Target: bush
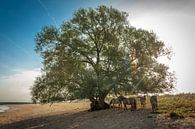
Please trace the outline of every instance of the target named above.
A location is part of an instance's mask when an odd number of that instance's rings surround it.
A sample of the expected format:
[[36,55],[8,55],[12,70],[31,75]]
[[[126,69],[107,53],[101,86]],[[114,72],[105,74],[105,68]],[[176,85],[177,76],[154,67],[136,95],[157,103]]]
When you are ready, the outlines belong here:
[[176,119],[180,118],[184,118],[184,116],[182,115],[180,115],[174,112],[171,112],[170,115],[170,117]]

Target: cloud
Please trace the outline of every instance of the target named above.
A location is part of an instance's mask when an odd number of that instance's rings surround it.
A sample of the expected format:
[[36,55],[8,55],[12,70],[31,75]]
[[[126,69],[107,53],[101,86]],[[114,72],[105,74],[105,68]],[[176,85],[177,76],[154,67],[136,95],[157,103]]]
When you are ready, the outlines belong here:
[[30,93],[30,87],[32,86],[35,79],[35,77],[36,77],[41,74],[39,67],[38,69],[28,70],[24,70],[19,73],[10,76],[6,76],[0,77],[0,101],[30,101],[31,98]]
[[160,0],[127,0],[122,0],[118,1],[118,0],[111,4],[115,7],[120,8],[123,10],[136,10],[136,12],[144,13],[144,11],[149,11],[147,10],[154,11],[164,11],[166,12],[172,10],[170,11],[177,12],[193,12],[195,11],[194,9],[195,1],[193,0]]
[[121,8],[125,11],[129,12],[129,20],[131,25],[138,28],[142,28],[148,30],[153,30],[162,41],[164,41],[167,46],[172,48],[175,54],[169,64],[172,70],[176,71],[176,76],[178,79],[177,87],[176,88],[178,92],[195,92],[195,81],[193,78],[195,75],[194,67],[195,65],[195,61],[193,57],[195,54],[194,47],[195,49],[194,39],[194,35],[193,37],[195,26],[195,17],[194,19],[195,11],[194,7],[195,5],[195,1],[189,0],[184,1],[180,0],[160,0],[162,1],[157,0],[153,1],[151,0],[141,1],[139,0],[135,2],[129,1],[123,1],[117,4],[117,8]]

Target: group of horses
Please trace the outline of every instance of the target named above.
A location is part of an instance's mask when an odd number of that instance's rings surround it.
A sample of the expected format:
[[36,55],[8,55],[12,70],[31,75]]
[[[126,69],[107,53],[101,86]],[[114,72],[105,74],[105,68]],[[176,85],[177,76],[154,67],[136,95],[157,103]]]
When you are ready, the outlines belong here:
[[[144,108],[146,104],[146,96],[142,96],[134,97],[127,98],[121,95],[116,98],[113,98],[110,102],[110,107],[115,108],[115,105],[118,104],[118,107],[121,108],[122,108],[122,103],[124,106],[124,110],[127,110],[127,105],[130,105],[131,106],[131,110],[137,110],[137,102],[136,98],[140,100],[141,107]],[[157,110],[157,96],[152,96],[150,97],[150,101],[152,108],[152,112],[158,111]]]

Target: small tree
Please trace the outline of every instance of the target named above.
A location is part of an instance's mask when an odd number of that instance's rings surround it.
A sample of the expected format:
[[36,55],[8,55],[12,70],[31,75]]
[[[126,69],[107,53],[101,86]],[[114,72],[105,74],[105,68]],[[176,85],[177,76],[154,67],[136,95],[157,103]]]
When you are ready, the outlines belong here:
[[44,67],[42,71],[43,76],[37,78],[32,89],[33,98],[43,102],[51,102],[53,97],[60,93],[69,98],[87,98],[93,101],[97,101],[99,106],[103,109],[106,105],[104,100],[108,93],[113,93],[117,94],[121,92],[163,92],[164,90],[168,90],[174,87],[174,75],[168,71],[168,67],[156,61],[159,56],[170,56],[171,51],[165,47],[164,43],[158,39],[154,33],[132,27],[128,25],[127,14],[111,7],[109,8],[105,6],[100,6],[95,9],[87,8],[89,9],[81,9],[77,11],[69,22],[65,22],[58,28],[51,26],[44,27],[41,32],[38,33],[36,37],[36,52],[40,54],[44,60],[43,61]]

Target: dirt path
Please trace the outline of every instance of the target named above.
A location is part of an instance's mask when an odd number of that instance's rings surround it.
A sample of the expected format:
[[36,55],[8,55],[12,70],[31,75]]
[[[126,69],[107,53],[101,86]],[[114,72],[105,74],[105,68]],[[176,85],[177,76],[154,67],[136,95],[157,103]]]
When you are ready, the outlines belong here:
[[105,110],[103,111],[99,111],[91,113],[85,113],[76,117],[77,118],[72,119],[72,123],[69,125],[63,125],[67,128],[76,128],[76,127],[80,129],[132,129],[130,128],[137,129],[144,129],[142,128],[149,129],[149,128],[151,129],[155,127],[155,117],[154,115],[152,116],[149,111],[136,111],[130,112],[132,111],[114,110]]

